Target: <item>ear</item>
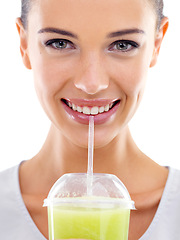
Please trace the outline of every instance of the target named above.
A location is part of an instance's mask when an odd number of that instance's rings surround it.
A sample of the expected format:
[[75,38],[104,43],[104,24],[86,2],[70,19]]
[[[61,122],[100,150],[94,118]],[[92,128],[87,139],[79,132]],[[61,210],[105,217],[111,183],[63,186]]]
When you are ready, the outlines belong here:
[[24,28],[22,22],[20,18],[17,18],[16,21],[16,26],[19,34],[20,40],[20,50],[23,62],[26,67],[26,68],[31,69],[30,59],[29,58],[28,51],[27,34],[27,33]]
[[150,67],[152,67],[156,64],[160,49],[162,42],[163,39],[165,35],[169,25],[169,21],[167,17],[164,17],[162,20],[160,27],[160,28],[156,34],[155,39],[154,49],[152,59],[150,65]]

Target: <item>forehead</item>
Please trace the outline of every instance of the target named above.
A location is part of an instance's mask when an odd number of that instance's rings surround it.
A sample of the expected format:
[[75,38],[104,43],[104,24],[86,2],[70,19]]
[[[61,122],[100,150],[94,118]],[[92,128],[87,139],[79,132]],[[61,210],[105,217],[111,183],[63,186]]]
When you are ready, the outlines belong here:
[[74,31],[85,30],[83,29],[89,30],[93,29],[97,31],[103,31],[107,32],[109,28],[112,30],[116,30],[120,28],[132,27],[140,27],[142,28],[148,25],[154,26],[156,20],[153,9],[150,5],[148,0],[36,0],[31,10],[29,17],[30,23],[32,19],[33,21],[41,25],[41,27],[58,27],[72,29],[72,27]]

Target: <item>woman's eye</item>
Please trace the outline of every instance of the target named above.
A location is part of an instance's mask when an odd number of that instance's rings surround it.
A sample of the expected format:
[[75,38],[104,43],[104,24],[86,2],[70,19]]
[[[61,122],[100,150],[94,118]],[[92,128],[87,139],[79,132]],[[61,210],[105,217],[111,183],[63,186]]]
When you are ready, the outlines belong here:
[[53,40],[48,40],[45,44],[45,46],[49,47],[47,46],[49,46],[55,49],[59,50],[70,49],[74,49],[73,43],[67,40],[59,39],[51,39]]
[[121,41],[117,41],[113,43],[112,43],[109,49],[110,51],[117,50],[115,51],[127,52],[139,47],[139,44],[133,41],[125,40],[119,40]]

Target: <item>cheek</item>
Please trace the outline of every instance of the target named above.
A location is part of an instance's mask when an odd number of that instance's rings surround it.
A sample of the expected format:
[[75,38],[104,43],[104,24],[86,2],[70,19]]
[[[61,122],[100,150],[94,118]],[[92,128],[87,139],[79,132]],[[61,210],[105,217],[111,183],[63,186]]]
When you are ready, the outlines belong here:
[[131,66],[131,68],[126,69],[125,73],[124,74],[125,78],[123,80],[123,86],[122,86],[125,92],[129,96],[134,97],[138,95],[144,88],[146,81],[147,76],[148,68],[145,67],[143,63],[142,64],[138,64],[138,61]]
[[63,64],[56,60],[56,61],[44,58],[45,57],[40,57],[35,60],[32,67],[34,76],[34,84],[36,92],[37,95],[42,107],[51,121],[55,123],[57,123],[57,119],[59,119],[59,113],[61,113],[61,108],[60,99],[63,97],[62,94],[64,87],[69,81],[71,78],[70,73],[71,75],[71,71],[69,71],[69,64]]
[[128,97],[135,97],[140,94],[141,90],[142,92],[146,83],[147,75],[149,67],[149,61],[150,63],[149,57],[148,59],[146,54],[146,56],[142,54],[132,59],[127,59],[123,61],[120,61],[114,65],[113,69],[112,67],[111,75],[115,82],[120,88],[124,94]]
[[46,97],[53,98],[59,95],[64,86],[68,83],[71,78],[72,73],[71,68],[72,70],[72,65],[70,62],[66,62],[60,61],[57,59],[46,58],[42,56],[38,59],[36,61],[33,67],[34,79],[35,83],[35,87],[38,94],[39,95]]

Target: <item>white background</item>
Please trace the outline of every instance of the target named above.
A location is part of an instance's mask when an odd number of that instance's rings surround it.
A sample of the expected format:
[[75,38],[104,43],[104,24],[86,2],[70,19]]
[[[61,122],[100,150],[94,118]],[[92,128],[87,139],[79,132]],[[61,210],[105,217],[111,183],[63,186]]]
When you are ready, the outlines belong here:
[[[20,15],[20,0],[10,0],[6,1],[1,1],[0,12],[0,171],[18,163],[22,160],[30,158],[38,152],[47,134],[50,123],[40,106],[35,93],[33,83],[33,77],[31,71],[25,69],[22,63],[19,51],[19,40],[15,25],[15,18]],[[179,13],[180,5],[179,0],[165,0],[165,14],[170,18],[170,25],[169,30],[162,47],[161,52],[157,66],[150,70],[144,97],[140,107],[137,112],[130,125],[133,136],[137,144],[144,152],[161,165],[170,165],[180,169],[180,142],[179,138],[180,134],[180,65],[180,24]]]

